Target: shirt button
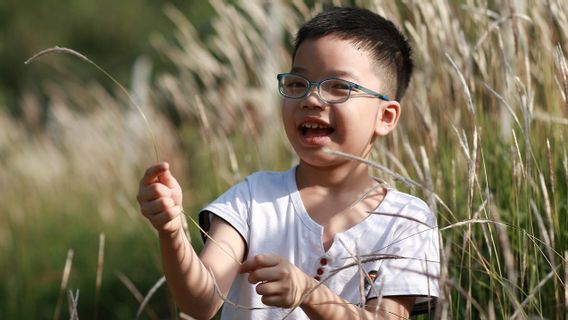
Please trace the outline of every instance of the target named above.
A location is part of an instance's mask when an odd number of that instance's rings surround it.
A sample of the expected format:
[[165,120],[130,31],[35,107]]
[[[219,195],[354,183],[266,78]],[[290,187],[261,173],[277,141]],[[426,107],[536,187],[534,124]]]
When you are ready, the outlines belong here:
[[322,275],[324,272],[323,268],[318,268],[316,271],[316,272],[318,275]]
[[323,265],[321,266],[327,265],[328,261],[326,258],[321,258],[320,261],[320,265]]
[[314,275],[314,279],[318,281],[320,281],[320,277],[316,275],[315,277]]

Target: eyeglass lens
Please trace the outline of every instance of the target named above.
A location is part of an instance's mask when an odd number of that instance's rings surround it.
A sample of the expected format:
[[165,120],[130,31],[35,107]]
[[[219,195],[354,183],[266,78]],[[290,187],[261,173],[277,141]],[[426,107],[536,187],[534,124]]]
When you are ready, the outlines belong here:
[[[328,102],[344,101],[349,97],[350,89],[351,89],[349,83],[343,80],[337,79],[326,79],[319,84],[319,94],[322,99]],[[308,80],[295,75],[284,75],[280,81],[280,89],[282,94],[290,98],[301,98],[307,95],[312,86]],[[312,83],[313,86],[318,84]]]

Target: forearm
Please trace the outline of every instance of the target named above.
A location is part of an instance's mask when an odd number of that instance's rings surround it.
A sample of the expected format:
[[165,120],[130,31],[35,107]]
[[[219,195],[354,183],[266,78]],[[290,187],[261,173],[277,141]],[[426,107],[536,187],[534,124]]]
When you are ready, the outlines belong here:
[[371,313],[348,302],[337,295],[324,285],[319,285],[306,297],[300,306],[310,319],[374,319]]
[[388,299],[384,299],[377,309],[377,300],[372,300],[371,306],[369,306],[365,309],[350,303],[337,295],[324,285],[318,285],[304,300],[300,306],[310,319],[371,319],[375,320],[388,319],[408,319],[408,311],[401,306]]
[[217,293],[216,293],[212,277],[195,252],[185,234],[181,230],[170,236],[160,236],[160,243],[163,268],[169,289],[181,311],[197,319],[207,319],[212,317],[217,311],[222,303],[222,301]]

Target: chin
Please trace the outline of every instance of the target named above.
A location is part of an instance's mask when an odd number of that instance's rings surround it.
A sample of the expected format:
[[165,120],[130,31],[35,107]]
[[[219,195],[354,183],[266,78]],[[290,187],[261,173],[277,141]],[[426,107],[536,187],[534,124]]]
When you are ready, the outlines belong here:
[[309,155],[303,155],[305,156],[300,155],[300,163],[307,166],[317,168],[332,168],[342,164],[350,160],[339,158],[336,156],[330,155],[324,152],[325,151],[320,151],[320,154],[316,155],[313,154]]

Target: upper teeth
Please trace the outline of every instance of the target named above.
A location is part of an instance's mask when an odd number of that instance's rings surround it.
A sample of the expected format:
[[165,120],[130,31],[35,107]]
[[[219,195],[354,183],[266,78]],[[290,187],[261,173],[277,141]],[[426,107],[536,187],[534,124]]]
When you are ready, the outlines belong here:
[[330,126],[321,124],[315,123],[305,123],[301,126],[308,128],[327,128]]

